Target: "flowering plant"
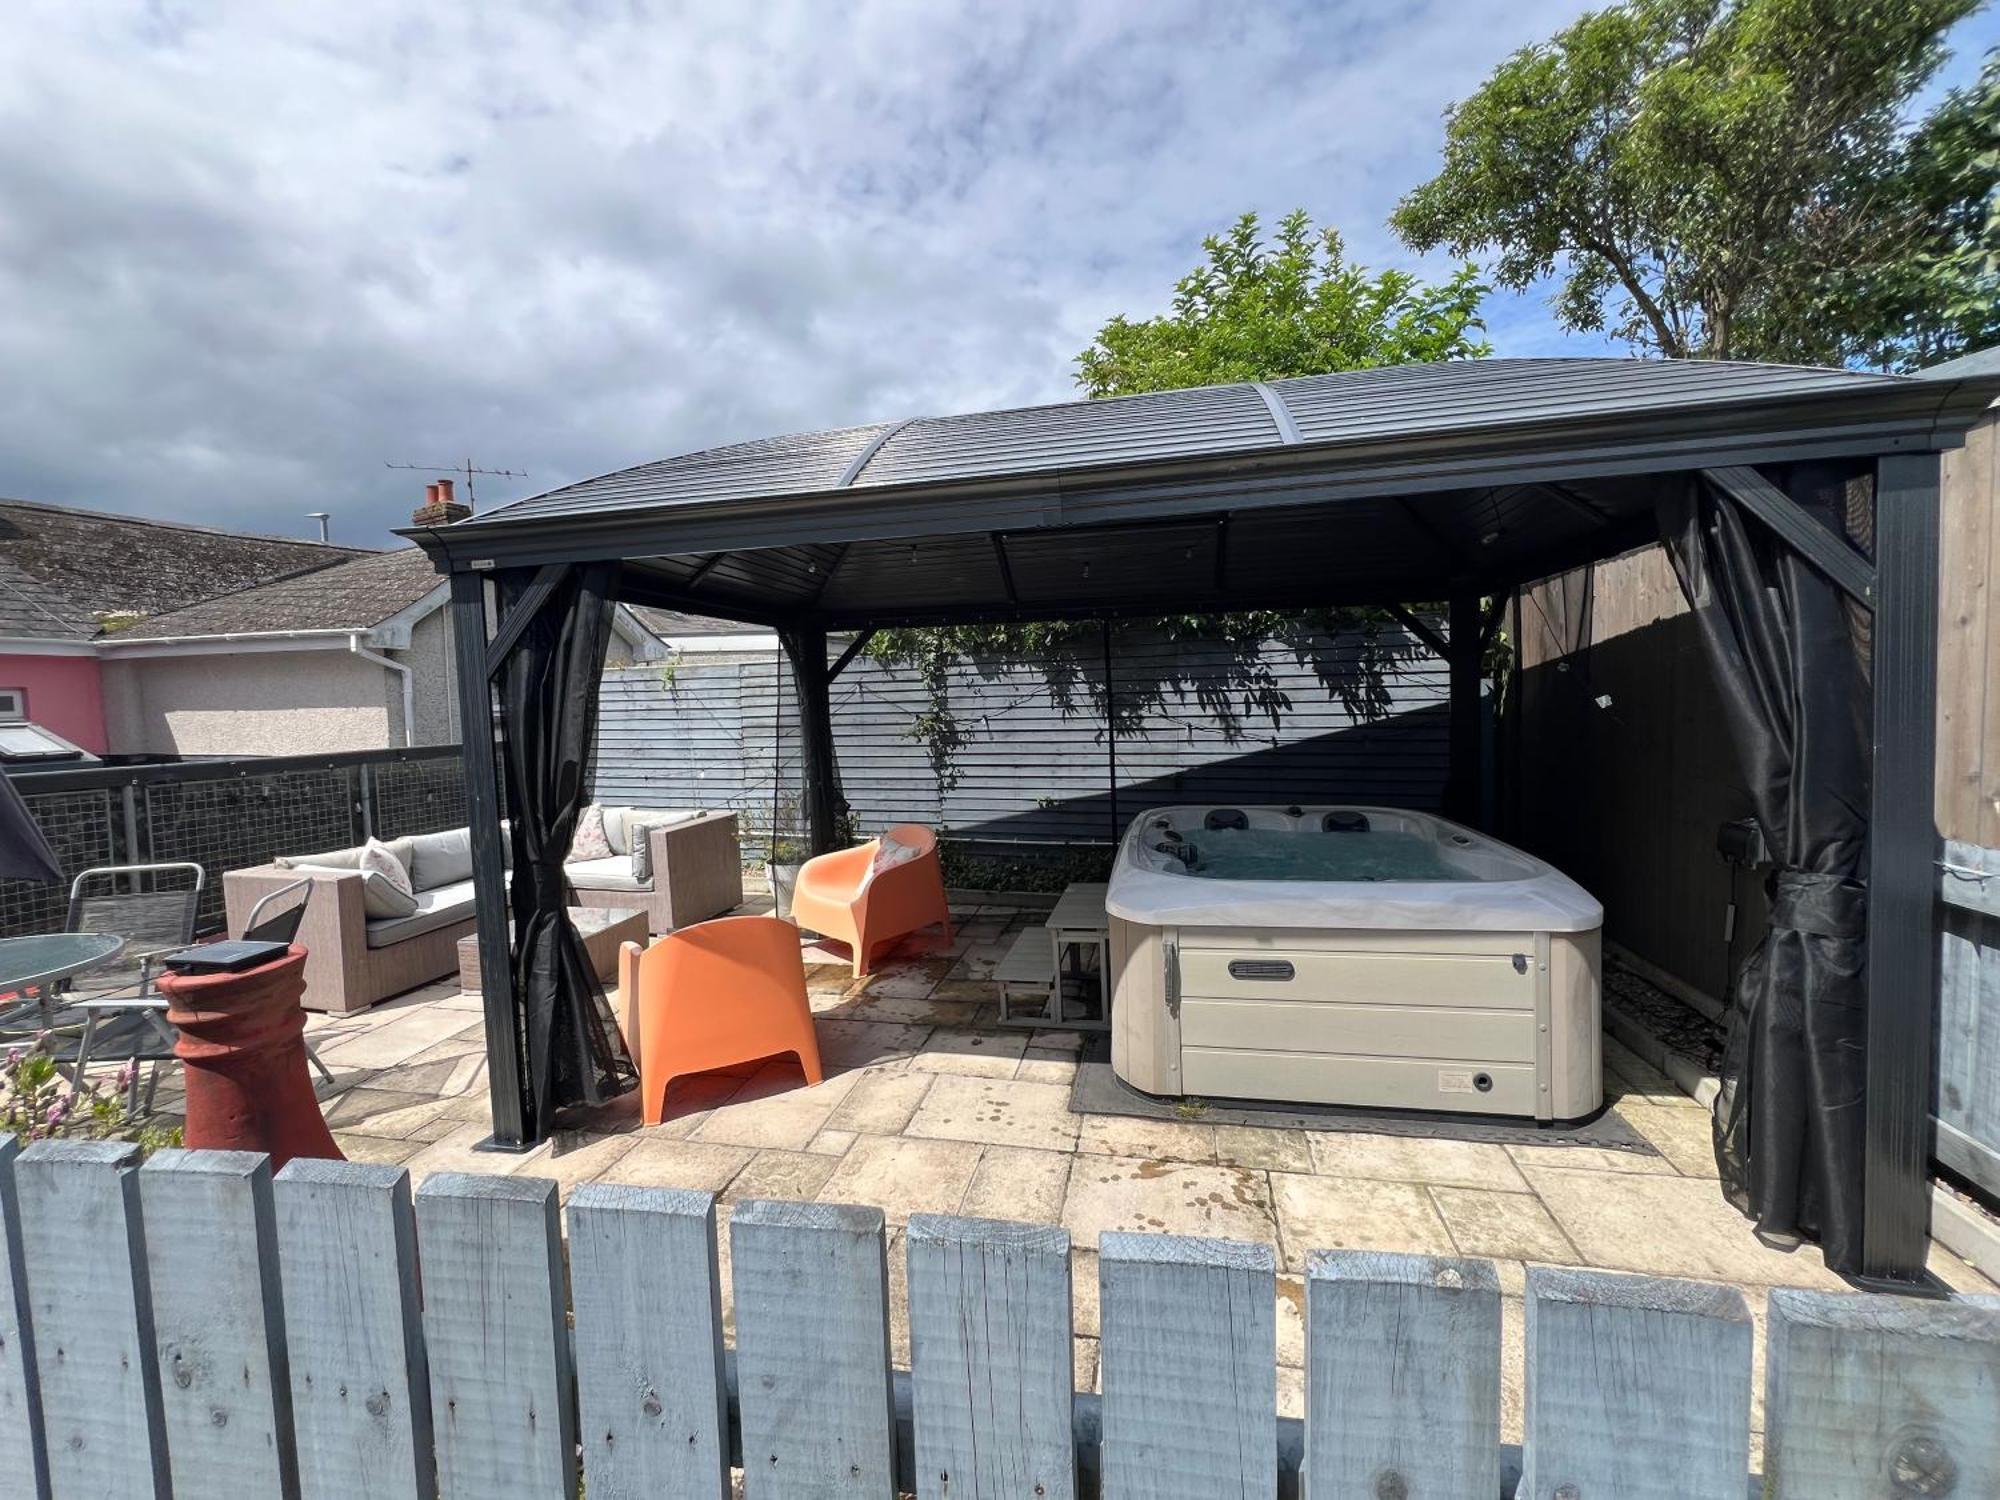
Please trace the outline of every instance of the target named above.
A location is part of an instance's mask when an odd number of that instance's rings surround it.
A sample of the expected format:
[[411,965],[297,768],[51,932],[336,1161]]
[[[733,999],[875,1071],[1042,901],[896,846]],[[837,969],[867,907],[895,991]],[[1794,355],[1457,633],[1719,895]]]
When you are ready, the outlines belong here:
[[12,1133],[25,1142],[55,1138],[131,1140],[146,1153],[182,1143],[180,1127],[165,1127],[126,1119],[121,1102],[136,1076],[137,1061],[126,1061],[109,1087],[86,1079],[74,1084],[61,1075],[52,1052],[50,1033],[42,1032],[29,1043],[12,1044],[0,1060],[0,1133]]

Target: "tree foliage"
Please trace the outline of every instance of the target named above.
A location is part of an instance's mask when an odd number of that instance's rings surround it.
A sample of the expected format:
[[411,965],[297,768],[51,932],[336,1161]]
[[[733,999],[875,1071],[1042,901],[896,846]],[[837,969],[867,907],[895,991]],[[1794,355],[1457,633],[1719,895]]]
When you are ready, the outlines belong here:
[[1449,112],[1442,170],[1403,199],[1391,223],[1411,247],[1468,255],[1495,252],[1494,277],[1516,289],[1560,273],[1554,309],[1565,329],[1605,332],[1644,351],[1675,357],[1751,358],[1837,364],[1868,356],[1877,339],[1832,315],[1861,298],[1865,272],[1904,253],[1882,207],[1908,166],[1903,118],[1910,100],[1943,59],[1942,35],[1980,0],[1624,0],[1507,59],[1474,95]]
[[1316,229],[1303,209],[1282,219],[1274,243],[1263,240],[1257,214],[1245,212],[1227,232],[1203,240],[1205,261],[1177,282],[1171,312],[1138,321],[1115,315],[1077,359],[1077,381],[1093,398],[1488,354],[1478,307],[1488,288],[1468,265],[1435,284],[1402,269],[1375,272],[1347,260],[1340,236],[1331,228]]

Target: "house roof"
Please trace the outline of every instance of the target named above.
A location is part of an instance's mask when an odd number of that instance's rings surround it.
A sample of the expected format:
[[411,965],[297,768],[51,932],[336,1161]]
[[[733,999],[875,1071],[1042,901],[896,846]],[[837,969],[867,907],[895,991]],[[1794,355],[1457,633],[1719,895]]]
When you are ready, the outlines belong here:
[[127,612],[150,615],[173,611],[218,593],[239,590],[364,555],[361,550],[305,540],[241,534],[188,524],[0,498],[0,635],[87,641],[99,635],[100,615]]
[[661,638],[678,638],[706,636],[740,635],[744,628],[740,622],[661,608],[634,605],[630,607],[631,612],[641,625]]
[[347,557],[333,565],[211,598],[148,618],[113,637],[119,643],[181,638],[323,630],[368,630],[415,604],[444,584],[420,549],[411,547]]

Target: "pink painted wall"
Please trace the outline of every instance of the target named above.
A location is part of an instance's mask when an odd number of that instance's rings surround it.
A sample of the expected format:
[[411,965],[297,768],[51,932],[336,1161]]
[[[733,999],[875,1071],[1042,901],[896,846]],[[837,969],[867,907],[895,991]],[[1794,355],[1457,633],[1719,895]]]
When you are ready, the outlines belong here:
[[27,717],[93,754],[103,754],[108,750],[99,661],[92,657],[0,654],[0,688],[20,688],[27,693]]

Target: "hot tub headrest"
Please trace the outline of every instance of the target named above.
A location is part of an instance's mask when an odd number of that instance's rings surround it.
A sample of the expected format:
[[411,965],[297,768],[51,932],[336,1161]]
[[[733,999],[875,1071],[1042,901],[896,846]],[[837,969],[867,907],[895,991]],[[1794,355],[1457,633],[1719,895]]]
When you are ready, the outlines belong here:
[[1216,808],[1207,812],[1204,818],[1204,830],[1211,831],[1226,829],[1233,830],[1246,830],[1250,827],[1247,814],[1236,808]]
[[1343,833],[1370,831],[1369,819],[1362,813],[1350,811],[1335,811],[1324,814],[1321,820],[1321,831]]

